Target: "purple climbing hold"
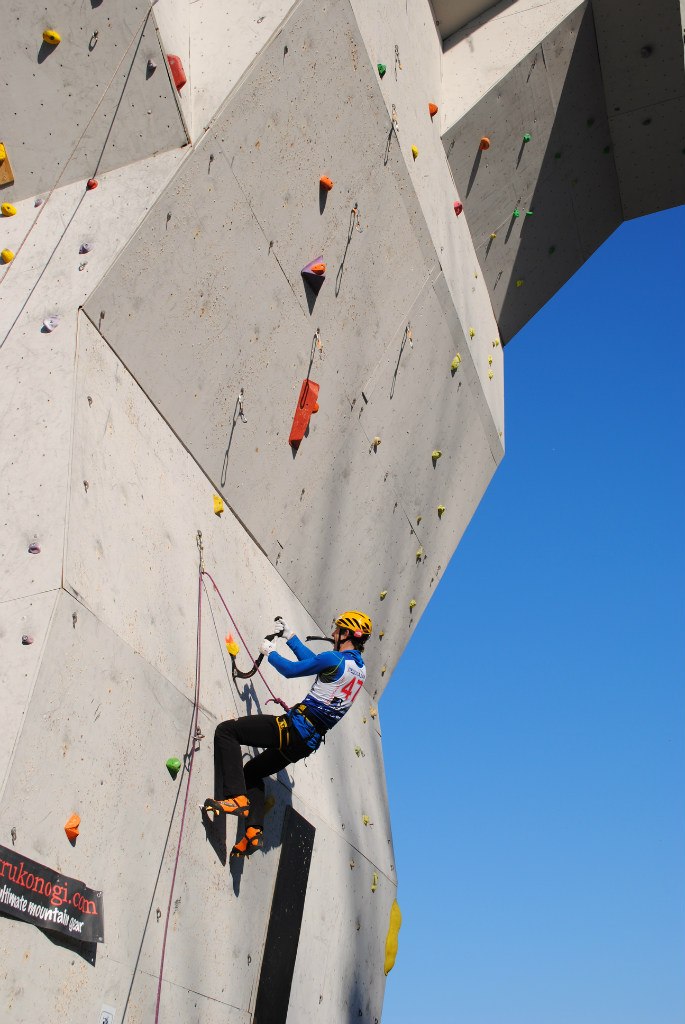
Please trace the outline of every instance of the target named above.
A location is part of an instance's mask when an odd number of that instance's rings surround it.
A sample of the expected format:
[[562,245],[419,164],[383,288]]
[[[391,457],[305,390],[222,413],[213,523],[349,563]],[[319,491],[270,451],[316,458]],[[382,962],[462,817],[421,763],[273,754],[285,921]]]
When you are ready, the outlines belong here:
[[37,554],[41,553],[41,549],[40,545],[36,542],[32,542],[28,548],[28,553],[33,554]]
[[31,635],[24,634],[26,635],[22,635],[22,645],[30,645],[34,643],[34,637]]

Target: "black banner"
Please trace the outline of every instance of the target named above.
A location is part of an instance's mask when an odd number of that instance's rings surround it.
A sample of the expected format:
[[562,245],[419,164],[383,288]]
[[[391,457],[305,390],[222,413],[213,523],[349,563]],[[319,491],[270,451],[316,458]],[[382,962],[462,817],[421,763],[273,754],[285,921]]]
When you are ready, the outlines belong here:
[[103,892],[92,890],[76,879],[72,879],[0,845],[0,910],[14,917],[86,942],[104,942]]

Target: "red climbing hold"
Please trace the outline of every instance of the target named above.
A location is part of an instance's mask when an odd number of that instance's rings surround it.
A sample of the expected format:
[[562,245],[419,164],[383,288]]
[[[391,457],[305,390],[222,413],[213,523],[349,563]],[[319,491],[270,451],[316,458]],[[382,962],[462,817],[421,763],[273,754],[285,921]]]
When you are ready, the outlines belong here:
[[87,190],[95,190],[98,186],[98,181],[93,178],[87,180],[86,187]]
[[455,215],[459,216],[463,211],[463,205],[460,201],[456,201],[454,204],[454,209]]
[[431,102],[428,105],[430,117],[433,118],[438,111],[438,107],[435,103]]
[[167,54],[167,58],[172,74],[173,80],[178,92],[180,92],[187,82],[187,78],[180,58],[176,55],[171,54]]
[[289,444],[296,448],[302,440],[309,425],[311,416],[319,410],[318,400],[319,390],[319,384],[308,378],[303,381],[300,392],[289,438]]
[[480,151],[484,151],[490,148],[490,138],[483,136],[480,141],[479,145]]

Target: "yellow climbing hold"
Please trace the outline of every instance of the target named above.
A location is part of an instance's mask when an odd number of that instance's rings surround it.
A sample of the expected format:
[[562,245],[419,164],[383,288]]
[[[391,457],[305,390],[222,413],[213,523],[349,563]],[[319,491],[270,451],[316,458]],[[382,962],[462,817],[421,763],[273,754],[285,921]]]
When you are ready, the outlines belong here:
[[370,823],[370,817],[367,815],[362,815],[362,821],[364,826],[368,826]]
[[0,253],[0,257],[3,263],[7,264],[11,262],[15,257],[14,252],[8,249],[3,249]]
[[381,669],[381,675],[384,676],[387,670],[387,666],[385,665],[383,665]]
[[414,145],[411,148],[412,155],[414,160],[416,160],[419,154],[418,148]]
[[380,592],[380,600],[384,600],[387,595],[388,592],[385,590]]
[[494,347],[498,347],[500,344],[500,340],[501,339],[497,338],[493,340],[492,345]]
[[402,921],[402,917],[398,902],[394,900],[390,911],[389,926],[386,938],[384,966],[384,973],[387,976],[394,966],[398,949],[398,937]]
[[373,892],[374,894],[378,887],[378,881],[379,877],[377,872],[374,872],[371,887],[372,894]]
[[385,634],[384,630],[381,629],[378,634],[379,639],[382,639]]
[[418,525],[419,525],[422,520],[422,516],[420,515],[418,515],[416,519],[417,526]]
[[230,656],[235,657],[237,656],[240,650],[239,645],[235,641],[232,635],[229,633],[225,638],[225,642],[227,650]]
[[442,454],[441,450],[440,450],[435,449],[432,453],[431,457],[433,461],[436,461],[441,458]]
[[491,381],[492,380],[494,376],[494,372],[491,370],[490,372],[489,370],[488,377]]
[[374,719],[376,718],[378,713],[377,709],[373,706],[371,706],[369,710],[369,716]]
[[9,217],[16,215],[17,212],[16,207],[9,203],[3,203],[0,207],[0,211],[2,214],[2,216]]
[[446,510],[446,509],[444,505],[438,505],[437,510],[440,519]]
[[416,558],[417,562],[421,560],[424,556],[424,550],[422,546],[417,549],[416,554]]
[[372,441],[372,448],[376,451],[378,447],[381,443],[381,439],[380,436],[375,436]]
[[475,336],[476,332],[474,328],[473,327],[469,327],[469,335],[472,339]]
[[524,279],[518,279],[516,282],[516,287],[518,288],[522,287],[524,283]]
[[488,358],[488,364],[491,366],[493,363],[493,357],[490,355]]
[[59,33],[55,30],[51,29],[45,29],[42,35],[43,41],[48,44],[53,46],[58,45],[61,41],[61,37]]
[[363,757],[365,756],[363,751],[361,747],[359,746],[355,746],[354,751],[355,749],[355,755],[358,757]]
[[7,157],[6,150],[4,144],[0,143],[0,161],[4,161]]
[[222,498],[218,495],[214,493],[213,500],[213,509],[215,515],[220,516],[224,511],[224,503]]
[[409,606],[410,610],[414,610],[413,609],[416,605],[416,601],[413,599],[411,599],[409,603]]
[[496,239],[497,235],[497,233],[496,232],[492,232],[490,235],[490,239],[492,240]]
[[457,353],[452,361],[451,366],[451,371],[456,371],[461,363],[461,357],[459,353]]

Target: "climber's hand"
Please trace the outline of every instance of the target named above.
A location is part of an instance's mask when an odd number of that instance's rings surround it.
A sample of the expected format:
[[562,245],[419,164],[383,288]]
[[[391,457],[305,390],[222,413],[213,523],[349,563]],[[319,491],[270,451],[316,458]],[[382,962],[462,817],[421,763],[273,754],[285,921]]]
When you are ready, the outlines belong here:
[[264,638],[260,646],[260,652],[268,658],[268,656],[275,648],[272,642]]
[[285,620],[280,616],[276,621],[281,627],[281,634],[285,640],[290,640],[295,634],[294,630],[291,629]]

